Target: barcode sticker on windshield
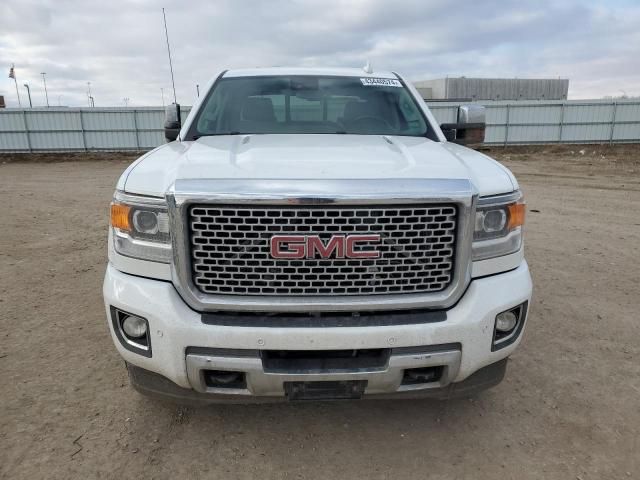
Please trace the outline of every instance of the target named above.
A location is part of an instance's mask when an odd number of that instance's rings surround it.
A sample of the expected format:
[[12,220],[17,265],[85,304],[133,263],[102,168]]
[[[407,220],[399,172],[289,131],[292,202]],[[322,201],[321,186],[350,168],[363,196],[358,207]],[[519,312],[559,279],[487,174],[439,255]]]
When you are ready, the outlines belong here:
[[374,78],[369,77],[365,78],[359,78],[364,86],[382,86],[399,87],[403,87],[399,80],[394,79],[378,78]]

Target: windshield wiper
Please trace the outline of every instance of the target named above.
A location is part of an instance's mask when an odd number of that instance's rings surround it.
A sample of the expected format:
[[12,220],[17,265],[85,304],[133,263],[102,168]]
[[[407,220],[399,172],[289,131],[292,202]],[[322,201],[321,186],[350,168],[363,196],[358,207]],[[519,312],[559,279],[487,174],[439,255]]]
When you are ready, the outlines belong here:
[[194,140],[197,140],[202,137],[217,136],[239,135],[243,134],[244,133],[237,131],[230,131],[232,132],[218,133],[210,133],[197,135],[193,136]]

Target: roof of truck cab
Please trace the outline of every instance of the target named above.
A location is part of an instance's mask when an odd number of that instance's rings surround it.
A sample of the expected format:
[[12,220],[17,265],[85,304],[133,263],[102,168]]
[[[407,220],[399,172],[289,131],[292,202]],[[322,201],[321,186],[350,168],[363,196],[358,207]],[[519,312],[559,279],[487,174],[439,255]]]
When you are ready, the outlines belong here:
[[229,70],[224,73],[223,78],[238,77],[265,76],[280,76],[293,75],[316,76],[338,76],[363,77],[398,79],[397,75],[389,71],[374,71],[371,73],[366,73],[362,68],[310,68],[288,67],[270,67],[268,68],[258,68]]

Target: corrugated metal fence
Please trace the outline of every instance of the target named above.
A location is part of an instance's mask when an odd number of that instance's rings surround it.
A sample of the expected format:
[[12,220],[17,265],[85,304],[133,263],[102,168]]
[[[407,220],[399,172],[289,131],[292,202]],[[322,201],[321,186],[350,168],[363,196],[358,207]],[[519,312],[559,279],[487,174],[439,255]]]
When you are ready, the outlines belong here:
[[[600,101],[498,101],[476,102],[486,106],[487,124],[485,143],[490,144],[582,143],[629,143],[640,142],[640,101],[636,100]],[[456,122],[457,108],[461,103],[435,102],[428,105],[439,123]]]
[[[0,110],[0,152],[75,151],[97,151],[148,150],[156,147],[164,142],[163,126],[164,120],[164,109],[157,107],[143,107],[141,108],[49,108],[27,109],[8,109]],[[183,119],[188,113],[190,108],[182,108]]]
[[[162,108],[154,107],[137,108],[94,108],[4,109],[0,110],[0,152],[128,150],[148,150],[164,142],[162,126],[164,115]],[[477,102],[487,107],[487,121],[486,144],[587,143],[611,143],[640,142],[640,100],[595,101],[525,101]],[[429,106],[439,122],[455,122],[458,103],[432,102]],[[183,119],[187,115],[189,108],[183,108]]]

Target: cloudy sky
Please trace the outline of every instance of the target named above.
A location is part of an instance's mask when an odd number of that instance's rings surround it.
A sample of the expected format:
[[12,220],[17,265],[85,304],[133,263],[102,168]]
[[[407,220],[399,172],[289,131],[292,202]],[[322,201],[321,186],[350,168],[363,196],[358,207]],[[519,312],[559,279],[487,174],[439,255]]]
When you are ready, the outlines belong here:
[[[451,0],[194,0],[165,4],[173,55],[178,102],[191,105],[199,82],[202,86],[218,69],[261,66],[362,66],[369,58],[374,68],[400,71],[413,80],[450,76],[570,78],[569,98],[600,98],[604,96],[640,95],[640,3],[636,0],[581,1]],[[11,106],[17,106],[15,87],[7,73],[14,62],[24,106],[26,99],[25,81],[31,85],[34,105],[45,104],[41,72],[46,72],[51,105],[85,106],[88,81],[97,106],[122,106],[126,97],[132,106],[161,105],[161,87],[169,102],[171,81],[168,67],[160,2],[141,0],[120,1],[68,0],[4,0],[0,13],[0,68],[4,68],[0,82],[0,92]]]

